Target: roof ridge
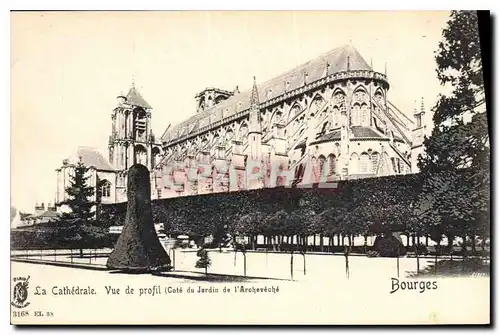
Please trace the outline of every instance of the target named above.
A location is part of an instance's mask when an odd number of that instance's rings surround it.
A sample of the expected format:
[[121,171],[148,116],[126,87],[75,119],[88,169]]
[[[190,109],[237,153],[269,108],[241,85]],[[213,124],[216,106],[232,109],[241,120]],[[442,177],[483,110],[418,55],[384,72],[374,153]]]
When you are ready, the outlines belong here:
[[[260,83],[256,84],[257,88],[258,88],[275,80],[275,79],[289,75],[296,70],[297,70],[320,59],[325,58],[331,55],[336,51],[350,45],[346,44],[344,45],[330,50],[330,51],[326,52],[321,55],[316,57],[313,59],[298,65],[291,69],[283,72],[267,80]],[[246,93],[251,93],[253,89],[253,86],[237,94],[232,96],[218,104],[206,109],[202,113],[210,114],[209,112],[220,106],[223,103],[240,95],[244,95]],[[184,123],[188,121],[189,119],[177,124],[180,125]],[[192,116],[200,114],[198,113]],[[357,53],[361,56],[359,52]]]
[[[355,70],[362,69],[374,71],[355,47],[349,44],[343,44],[320,55],[306,62],[300,64],[289,70],[283,72],[257,85],[260,100],[261,104],[269,99],[267,96],[269,90],[275,91],[272,96],[282,95],[284,92],[291,91],[303,86],[305,78],[299,74],[301,70],[306,72],[308,76],[307,82],[313,82],[324,76],[326,70],[328,75],[348,70],[347,58],[349,57],[350,69]],[[232,109],[229,113],[233,112],[239,108],[239,102],[243,103],[240,112],[249,108],[253,87],[232,96],[218,104],[195,114],[189,117],[185,120],[174,125],[162,137],[168,138],[184,127],[211,116],[218,118],[214,113],[223,110],[228,107]],[[209,125],[214,121],[210,120]],[[330,65],[328,68],[327,63]]]

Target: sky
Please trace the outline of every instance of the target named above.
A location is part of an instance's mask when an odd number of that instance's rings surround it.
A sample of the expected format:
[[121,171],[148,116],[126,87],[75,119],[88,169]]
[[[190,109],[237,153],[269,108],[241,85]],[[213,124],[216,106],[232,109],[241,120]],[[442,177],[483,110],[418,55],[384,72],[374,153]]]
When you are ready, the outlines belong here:
[[143,97],[152,107],[152,129],[159,138],[170,123],[174,125],[196,113],[194,95],[207,87],[216,87],[232,91],[237,85],[241,91],[251,88],[253,76],[261,83],[344,44],[351,43],[378,72],[387,71],[390,87],[387,98],[410,117],[417,102],[418,107],[423,96],[427,110],[426,123],[432,128],[430,108],[443,90],[436,77],[434,55],[450,13],[442,11],[389,12],[284,11],[248,12],[144,12],[11,12],[11,205],[23,211],[32,212],[35,202],[54,202],[56,187],[56,168],[80,146],[96,146],[107,158],[107,144],[111,129],[111,113],[117,102],[116,96],[127,93],[133,81]]

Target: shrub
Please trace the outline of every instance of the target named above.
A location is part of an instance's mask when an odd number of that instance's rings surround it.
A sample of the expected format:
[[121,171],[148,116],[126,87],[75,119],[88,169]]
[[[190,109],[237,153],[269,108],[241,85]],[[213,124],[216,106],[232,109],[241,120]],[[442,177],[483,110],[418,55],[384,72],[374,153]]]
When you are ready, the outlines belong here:
[[199,258],[196,263],[195,266],[197,268],[204,268],[206,273],[208,268],[211,264],[211,259],[209,258],[208,251],[202,248],[203,249],[201,249],[197,251],[197,255]]
[[406,255],[406,251],[402,243],[397,238],[392,235],[386,235],[384,236],[378,236],[375,240],[372,250],[377,251],[381,257],[394,257]]

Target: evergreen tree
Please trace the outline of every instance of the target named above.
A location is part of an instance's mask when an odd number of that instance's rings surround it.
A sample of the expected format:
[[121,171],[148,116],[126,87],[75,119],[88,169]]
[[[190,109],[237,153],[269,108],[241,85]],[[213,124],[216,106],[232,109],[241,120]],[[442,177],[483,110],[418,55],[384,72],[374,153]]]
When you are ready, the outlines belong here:
[[419,158],[419,167],[426,178],[423,187],[423,191],[417,206],[417,213],[432,225],[439,225],[441,230],[448,236],[450,248],[454,236],[478,235],[489,236],[489,222],[487,218],[489,210],[489,178],[490,152],[479,33],[476,11],[453,11],[442,34],[443,38],[436,53],[437,75],[442,85],[450,90],[450,94],[440,95],[433,111],[434,128],[430,137],[425,139],[424,144],[426,151],[424,156]]
[[70,186],[66,187],[66,192],[69,198],[64,203],[71,209],[71,213],[66,213],[62,216],[70,220],[78,220],[87,221],[93,219],[95,213],[92,211],[92,207],[97,203],[89,200],[94,194],[94,188],[88,185],[88,181],[90,177],[88,174],[89,168],[84,165],[82,161],[79,161],[74,168],[74,174],[70,176]]
[[88,181],[90,177],[88,174],[89,168],[84,165],[82,161],[79,161],[74,168],[74,174],[70,176],[70,184],[66,189],[68,199],[63,203],[69,207],[71,211],[61,215],[60,221],[56,232],[58,240],[73,245],[77,245],[80,250],[80,256],[83,257],[83,249],[86,245],[95,247],[96,242],[103,239],[106,234],[105,228],[97,226],[95,218],[95,213],[91,210],[97,203],[89,199],[94,195],[94,188],[88,185]]

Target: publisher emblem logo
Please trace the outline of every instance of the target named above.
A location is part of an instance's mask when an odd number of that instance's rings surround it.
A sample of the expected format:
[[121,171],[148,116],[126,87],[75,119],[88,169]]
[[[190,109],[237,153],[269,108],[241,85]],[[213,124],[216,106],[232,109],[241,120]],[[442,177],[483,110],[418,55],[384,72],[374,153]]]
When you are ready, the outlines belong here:
[[24,308],[26,307],[31,303],[27,301],[29,284],[28,281],[30,276],[26,277],[17,277],[13,278],[13,289],[11,305],[18,308]]

